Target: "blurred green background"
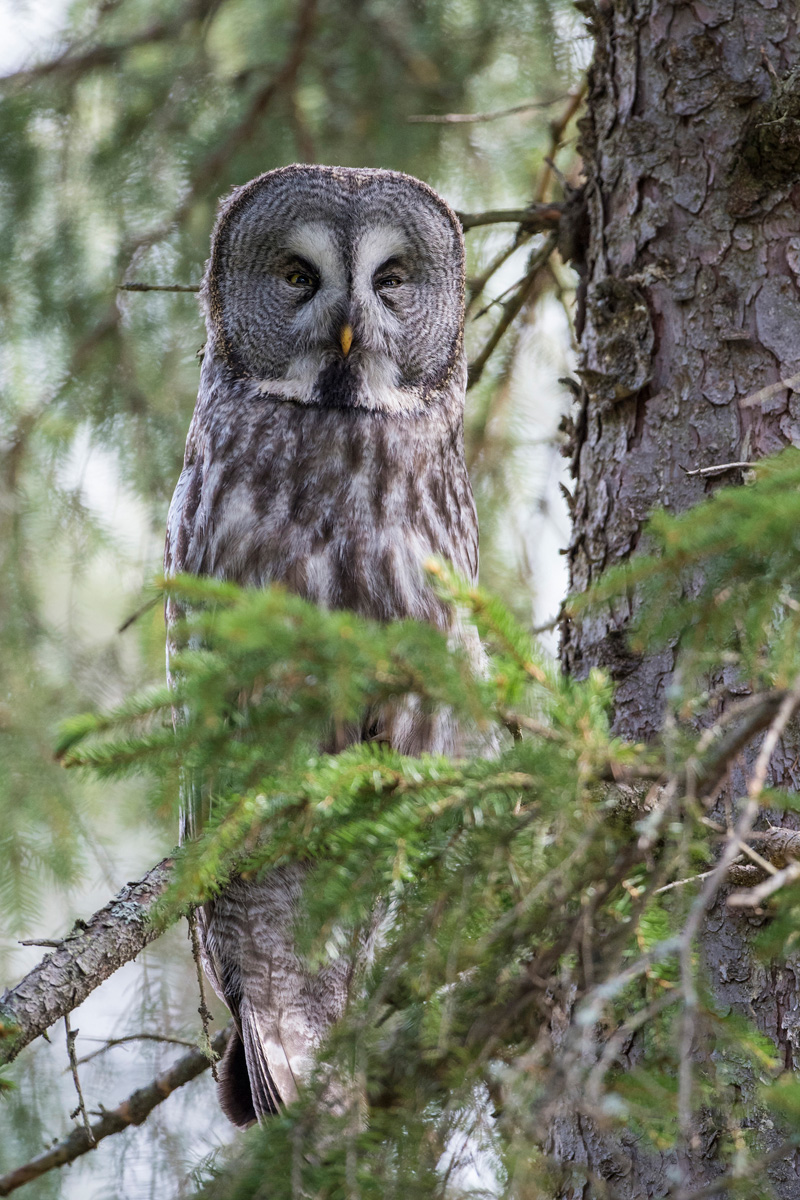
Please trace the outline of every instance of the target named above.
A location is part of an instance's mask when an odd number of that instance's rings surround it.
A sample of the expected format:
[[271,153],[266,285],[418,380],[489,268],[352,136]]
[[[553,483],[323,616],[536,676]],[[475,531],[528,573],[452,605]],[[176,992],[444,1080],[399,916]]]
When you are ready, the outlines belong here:
[[[82,2],[8,0],[1,5],[3,96],[0,112],[0,548],[3,584],[0,605],[0,981],[14,983],[43,952],[17,940],[57,937],[170,850],[176,839],[176,814],[151,808],[144,785],[101,784],[63,771],[52,755],[55,725],[76,711],[109,707],[133,688],[163,678],[163,616],[152,607],[120,633],[124,620],[144,606],[161,561],[165,519],[196,394],[203,329],[193,293],[119,291],[121,281],[193,285],[200,281],[218,197],[264,170],[294,161],[389,167],[423,177],[461,211],[476,212],[562,197],[558,174],[578,180],[574,120],[556,148],[556,174],[544,165],[554,148],[552,128],[581,84],[591,46],[578,13],[560,0],[111,0]],[[557,430],[570,396],[556,381],[570,372],[572,275],[555,257],[533,299],[504,338],[467,404],[467,449],[482,525],[482,579],[532,625],[554,615],[566,583],[558,551],[569,525],[558,487],[564,471]],[[205,1077],[169,1100],[142,1129],[113,1138],[74,1167],[25,1188],[28,1196],[179,1196],[191,1192],[193,1169],[231,1136]],[[109,981],[73,1016],[81,1055],[125,1033],[147,1031],[194,1041],[199,1030],[193,968],[183,929],[176,929]],[[24,1055],[7,1077],[19,1087],[0,1096],[0,1173],[67,1133],[74,1101],[61,1026]],[[167,1043],[137,1042],[110,1050],[83,1067],[88,1107],[116,1104],[180,1052]],[[522,276],[534,237],[507,258],[470,314],[467,347],[473,358],[492,330],[498,306],[477,313]],[[467,233],[470,277],[477,277],[514,239],[514,225],[490,225]],[[524,111],[481,122],[409,122],[413,116],[487,113],[527,104]]]

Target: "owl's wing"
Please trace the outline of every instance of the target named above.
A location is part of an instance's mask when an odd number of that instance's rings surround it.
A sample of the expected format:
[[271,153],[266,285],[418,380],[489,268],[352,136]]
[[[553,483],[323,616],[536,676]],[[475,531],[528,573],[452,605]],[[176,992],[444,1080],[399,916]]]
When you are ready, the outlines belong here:
[[[190,554],[200,492],[200,464],[195,461],[185,466],[177,483],[168,515],[164,557],[164,574],[167,579],[193,569]],[[201,779],[194,773],[185,768],[181,773],[180,801],[180,843],[190,840],[199,835],[208,817],[208,798]],[[180,648],[177,639],[177,626],[187,613],[185,609],[171,595],[164,606],[167,631],[166,646],[166,663],[168,683],[173,686],[177,680],[173,665],[174,657]],[[187,716],[176,704],[172,710],[173,726],[177,728]]]
[[260,880],[236,878],[204,909],[204,950],[212,982],[234,1015],[240,1045],[230,1044],[220,1071],[220,1100],[225,1113],[237,1124],[276,1113],[281,1106],[293,1102],[313,1066],[313,1054],[345,1007],[352,966],[350,959],[342,957],[319,971],[309,971],[295,947],[295,918],[301,903],[305,870],[299,863],[270,869]]

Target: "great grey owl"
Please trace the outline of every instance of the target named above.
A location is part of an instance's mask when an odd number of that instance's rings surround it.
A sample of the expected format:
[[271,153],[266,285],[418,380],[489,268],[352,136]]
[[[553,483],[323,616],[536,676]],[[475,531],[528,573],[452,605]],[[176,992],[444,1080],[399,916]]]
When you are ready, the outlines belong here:
[[[168,519],[165,564],[167,575],[185,571],[261,587],[275,581],[325,607],[352,610],[378,620],[413,617],[448,627],[449,616],[428,585],[422,564],[431,554],[449,560],[462,576],[475,580],[478,560],[477,520],[462,449],[466,372],[464,348],[464,247],[460,224],[448,205],[426,184],[395,171],[292,166],[268,172],[234,191],[220,206],[201,294],[208,332],[198,398]],[[292,925],[302,891],[303,869],[299,866],[274,869],[261,880],[234,880],[201,912],[201,939],[207,975],[233,1014],[236,1030],[220,1067],[220,1101],[230,1120],[243,1127],[295,1098],[314,1051],[346,1003],[352,964],[343,958],[312,974],[294,951]],[[379,736],[404,753],[457,752],[456,735],[448,720],[424,720],[411,704],[397,704],[352,737]],[[184,835],[195,836],[203,820],[191,805],[184,817]],[[168,629],[178,616],[168,604]]]

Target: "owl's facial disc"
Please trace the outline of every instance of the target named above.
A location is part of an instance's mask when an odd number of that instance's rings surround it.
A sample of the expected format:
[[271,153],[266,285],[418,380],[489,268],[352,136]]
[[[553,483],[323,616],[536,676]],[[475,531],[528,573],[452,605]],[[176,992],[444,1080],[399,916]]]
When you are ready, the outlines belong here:
[[261,391],[303,403],[340,408],[356,407],[402,412],[421,408],[420,374],[413,361],[413,343],[408,337],[403,320],[420,287],[424,285],[424,273],[412,267],[412,248],[400,227],[376,226],[343,241],[321,222],[294,226],[286,238],[284,264],[289,335],[294,339],[294,348],[281,372],[261,380]]
[[[348,172],[319,168],[299,168],[263,187],[225,229],[219,264],[219,304],[229,359],[237,372],[256,379],[263,394],[314,406],[359,408],[392,412],[419,412],[450,373],[461,346],[463,261],[460,237],[452,222],[416,181],[388,172]],[[310,184],[304,197],[299,183],[306,175]]]

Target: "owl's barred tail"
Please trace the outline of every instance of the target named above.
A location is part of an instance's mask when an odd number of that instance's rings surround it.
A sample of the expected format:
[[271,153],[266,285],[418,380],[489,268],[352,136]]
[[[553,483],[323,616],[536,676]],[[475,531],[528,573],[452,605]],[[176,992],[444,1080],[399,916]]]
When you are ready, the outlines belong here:
[[219,1083],[218,1092],[220,1105],[227,1118],[239,1128],[246,1129],[263,1117],[276,1115],[280,1108],[280,1098],[269,1070],[264,1052],[256,1031],[254,1037],[253,1022],[245,1017],[242,1023],[242,1035],[235,1029],[218,1068]]

